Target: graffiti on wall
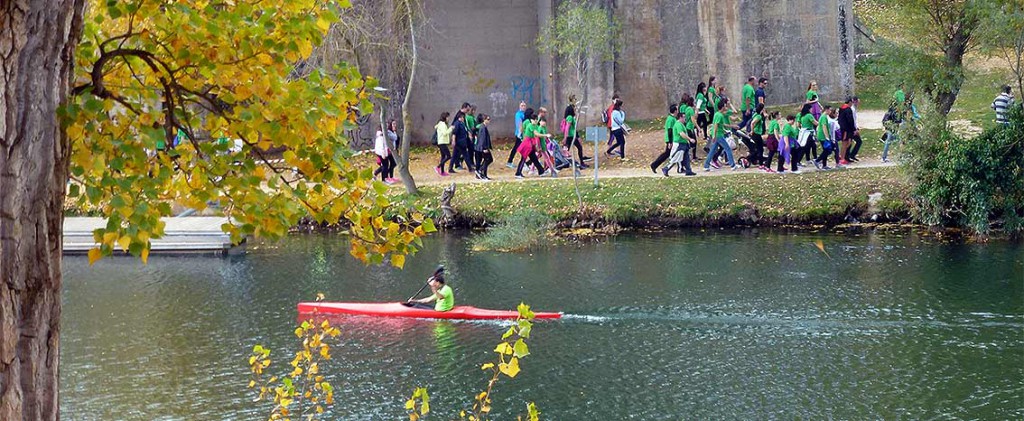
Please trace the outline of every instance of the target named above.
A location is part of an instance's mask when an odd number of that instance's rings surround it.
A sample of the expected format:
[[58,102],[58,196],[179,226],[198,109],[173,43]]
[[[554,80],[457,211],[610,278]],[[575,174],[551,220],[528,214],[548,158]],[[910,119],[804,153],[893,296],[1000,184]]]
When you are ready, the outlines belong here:
[[546,91],[546,81],[541,78],[522,76],[514,76],[509,79],[510,83],[510,98],[517,106],[520,101],[526,102],[528,106],[535,107],[547,104]]
[[491,102],[491,113],[493,117],[507,117],[509,110],[509,96],[505,93],[500,91],[496,91],[489,94],[489,98]]
[[349,146],[354,151],[372,149],[374,145],[374,139],[375,127],[372,127],[371,116],[367,114],[359,116],[356,120],[356,125],[353,129],[346,130],[346,134],[349,140]]

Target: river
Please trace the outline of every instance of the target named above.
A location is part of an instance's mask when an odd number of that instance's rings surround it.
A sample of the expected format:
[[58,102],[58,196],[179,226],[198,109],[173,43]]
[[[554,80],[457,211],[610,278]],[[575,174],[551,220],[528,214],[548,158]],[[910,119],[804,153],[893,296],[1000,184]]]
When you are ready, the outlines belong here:
[[[130,257],[106,258],[90,268],[85,257],[65,257],[60,392],[62,418],[72,420],[206,420],[266,418],[267,404],[252,402],[246,357],[256,342],[272,348],[273,372],[282,373],[295,348],[296,303],[323,293],[331,301],[398,301],[415,292],[439,261],[444,263],[459,304],[512,309],[522,300],[537,310],[566,312],[562,321],[537,321],[520,376],[499,381],[494,394],[496,419],[513,419],[533,400],[545,419],[993,419],[1024,419],[1024,246],[1018,243],[950,244],[917,235],[830,235],[750,230],[694,232],[665,235],[625,235],[529,253],[472,252],[466,234],[437,235],[425,241],[425,250],[409,260],[405,270],[363,266],[348,255],[345,236],[296,235],[277,243],[252,243],[240,254],[226,257],[152,256],[147,266]],[[332,363],[323,368],[336,388],[336,406],[331,419],[375,420],[404,418],[404,402],[417,386],[428,387],[434,419],[454,419],[487,384],[480,365],[494,358],[493,348],[508,325],[502,323],[350,318],[336,320],[342,330]],[[821,239],[828,256],[814,246]]]

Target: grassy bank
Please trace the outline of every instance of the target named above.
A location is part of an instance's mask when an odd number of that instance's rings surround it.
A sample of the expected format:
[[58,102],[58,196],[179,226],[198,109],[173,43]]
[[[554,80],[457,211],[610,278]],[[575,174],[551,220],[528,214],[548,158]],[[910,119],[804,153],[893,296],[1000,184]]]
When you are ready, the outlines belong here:
[[[753,173],[716,177],[672,178],[644,177],[601,180],[601,187],[594,187],[591,180],[581,180],[584,210],[579,213],[571,179],[513,182],[460,184],[452,203],[458,214],[456,223],[461,226],[491,225],[517,210],[528,209],[544,212],[563,226],[615,224],[627,228],[745,225],[829,224],[842,222],[848,218],[870,218],[868,194],[881,193],[882,197],[871,211],[883,220],[904,219],[908,214],[909,182],[900,169],[890,167],[792,175]],[[436,208],[441,186],[426,186],[416,202],[429,208]]]

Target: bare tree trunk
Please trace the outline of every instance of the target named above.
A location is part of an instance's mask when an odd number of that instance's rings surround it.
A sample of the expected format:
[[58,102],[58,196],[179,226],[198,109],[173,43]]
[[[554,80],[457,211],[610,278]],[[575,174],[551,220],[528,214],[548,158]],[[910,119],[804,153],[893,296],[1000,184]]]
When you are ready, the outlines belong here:
[[409,163],[410,153],[412,117],[409,110],[410,106],[410,101],[417,68],[418,58],[412,7],[409,0],[404,0],[409,28],[411,41],[411,50],[412,55],[410,75],[407,82],[406,91],[402,106],[402,123],[403,125],[402,144],[400,148],[398,167],[399,173],[408,194],[416,194],[418,189],[412,176],[409,170]]
[[4,79],[0,89],[0,201],[0,420],[55,420],[59,418],[58,381],[63,203],[68,173],[69,141],[58,120],[57,111],[69,97],[75,47],[81,37],[84,0],[5,0],[0,5],[0,75]]
[[971,40],[971,33],[976,25],[976,23],[968,22],[961,24],[945,46],[945,61],[947,67],[957,72],[957,77],[955,77],[950,86],[941,88],[936,94],[934,98],[937,111],[943,116],[946,116],[951,110],[957,98],[963,83],[963,58],[967,51]]

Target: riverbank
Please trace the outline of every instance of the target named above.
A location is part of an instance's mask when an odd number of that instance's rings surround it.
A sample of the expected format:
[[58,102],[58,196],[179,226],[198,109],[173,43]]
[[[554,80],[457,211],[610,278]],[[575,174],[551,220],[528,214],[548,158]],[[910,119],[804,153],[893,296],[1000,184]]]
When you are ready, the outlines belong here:
[[[795,175],[786,175],[751,172],[720,177],[642,177],[605,179],[595,188],[591,179],[579,179],[583,205],[580,209],[572,179],[458,184],[452,204],[455,214],[449,227],[458,228],[486,227],[501,221],[513,212],[526,210],[540,212],[548,216],[557,228],[576,228],[666,229],[690,227],[814,225],[835,225],[851,222],[902,222],[910,219],[909,194],[911,187],[908,177],[897,166],[826,171]],[[427,184],[413,202],[429,210],[435,217],[440,215],[438,201],[443,186]]]

